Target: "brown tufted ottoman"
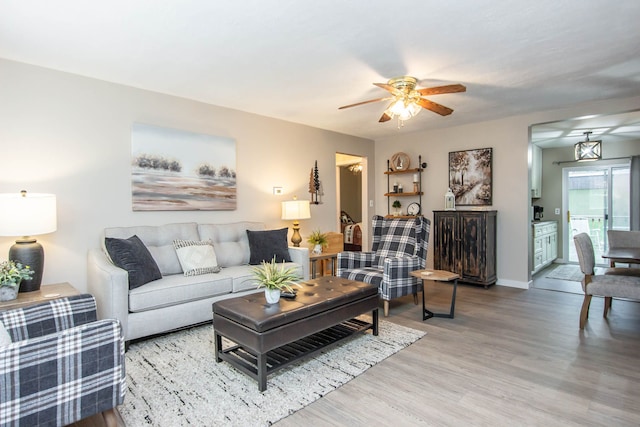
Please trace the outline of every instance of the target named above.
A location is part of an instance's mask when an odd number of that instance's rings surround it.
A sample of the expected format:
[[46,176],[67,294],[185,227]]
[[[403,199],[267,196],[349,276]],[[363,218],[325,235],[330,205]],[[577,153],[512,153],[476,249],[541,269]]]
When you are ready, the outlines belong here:
[[[341,278],[325,276],[302,283],[295,299],[280,299],[279,304],[267,305],[263,292],[219,301],[213,304],[213,321],[216,340],[215,356],[217,362],[226,361],[256,380],[260,391],[266,390],[267,375],[303,357],[309,356],[356,333],[372,329],[374,335],[378,336],[378,288],[373,285]],[[353,318],[372,310],[372,323]],[[222,337],[226,337],[238,345],[222,349]]]

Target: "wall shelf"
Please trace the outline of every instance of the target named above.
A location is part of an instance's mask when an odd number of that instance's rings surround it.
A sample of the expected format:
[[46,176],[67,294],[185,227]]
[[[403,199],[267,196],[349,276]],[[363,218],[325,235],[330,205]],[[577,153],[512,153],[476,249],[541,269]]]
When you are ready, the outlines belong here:
[[[384,195],[387,199],[387,213],[386,218],[414,218],[417,216],[407,215],[392,215],[392,203],[391,198],[418,198],[418,203],[420,206],[420,216],[425,211],[424,206],[422,206],[422,197],[424,194],[422,190],[422,173],[426,167],[426,163],[422,163],[422,156],[418,155],[418,167],[404,170],[392,170],[390,164],[390,160],[387,160],[387,169],[384,173],[387,177],[387,191]],[[407,180],[406,176],[412,177],[417,174],[418,176],[417,187],[417,191],[392,192],[391,176],[398,176],[401,184],[407,184],[410,189],[415,190],[414,183],[412,179]]]

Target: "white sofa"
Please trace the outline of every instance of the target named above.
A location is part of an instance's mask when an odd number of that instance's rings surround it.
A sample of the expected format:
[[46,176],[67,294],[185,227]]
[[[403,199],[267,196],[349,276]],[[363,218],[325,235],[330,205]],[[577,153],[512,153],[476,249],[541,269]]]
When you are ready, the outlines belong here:
[[[121,322],[126,341],[164,332],[207,321],[212,319],[212,303],[218,300],[257,292],[256,285],[251,273],[249,240],[246,231],[265,231],[265,224],[257,222],[238,222],[226,224],[177,223],[164,225],[108,228],[104,230],[101,248],[90,249],[88,253],[88,290],[96,299],[99,318],[115,318]],[[109,257],[104,244],[105,237],[126,239],[136,234],[152,255],[163,277],[130,290],[127,271],[116,266]],[[191,276],[184,276],[173,245],[175,239],[183,240],[212,241],[218,263],[222,268],[220,272]],[[289,253],[292,262],[284,265],[297,267],[303,280],[309,280],[309,248],[289,247]]]

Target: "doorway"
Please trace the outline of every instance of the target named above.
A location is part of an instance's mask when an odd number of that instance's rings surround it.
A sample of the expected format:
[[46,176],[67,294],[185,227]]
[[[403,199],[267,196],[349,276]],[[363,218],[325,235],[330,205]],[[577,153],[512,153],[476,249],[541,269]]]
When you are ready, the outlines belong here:
[[629,184],[629,165],[619,165],[587,166],[563,168],[563,211],[567,213],[568,227],[565,228],[564,249],[563,253],[568,254],[568,262],[577,264],[578,260],[573,240],[573,235],[584,232],[590,235],[593,244],[596,264],[605,266],[605,262],[601,255],[608,248],[607,235],[607,230],[629,230],[630,189]]
[[[336,193],[337,219],[337,229],[345,234],[345,250],[361,250],[368,247],[368,232],[369,228],[368,221],[363,221],[368,214],[367,199],[367,158],[355,155],[340,153],[336,153]],[[357,223],[357,227],[352,226]]]

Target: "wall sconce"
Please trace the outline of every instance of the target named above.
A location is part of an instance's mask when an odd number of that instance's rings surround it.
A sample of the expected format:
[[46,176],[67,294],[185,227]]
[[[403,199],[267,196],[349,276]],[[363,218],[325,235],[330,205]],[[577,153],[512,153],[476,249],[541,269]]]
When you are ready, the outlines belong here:
[[293,220],[293,234],[291,240],[294,247],[299,247],[302,240],[299,230],[299,220],[311,218],[310,211],[310,205],[308,200],[298,200],[294,195],[294,200],[282,202],[282,220]]
[[575,160],[580,161],[587,161],[600,160],[602,159],[601,144],[602,140],[590,141],[588,136],[593,132],[589,131],[583,133],[587,136],[586,137],[585,141],[578,142],[574,146],[575,151],[574,156]]
[[28,292],[40,290],[43,273],[44,261],[44,251],[42,246],[31,236],[51,233],[57,230],[56,201],[56,196],[52,194],[28,193],[23,189],[20,194],[0,194],[0,236],[21,236],[9,250],[9,260],[16,261],[29,266],[35,274],[29,279],[24,279],[20,286],[19,292]]

